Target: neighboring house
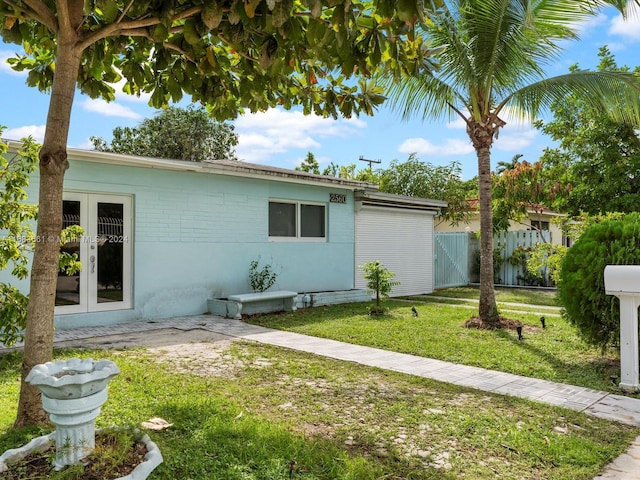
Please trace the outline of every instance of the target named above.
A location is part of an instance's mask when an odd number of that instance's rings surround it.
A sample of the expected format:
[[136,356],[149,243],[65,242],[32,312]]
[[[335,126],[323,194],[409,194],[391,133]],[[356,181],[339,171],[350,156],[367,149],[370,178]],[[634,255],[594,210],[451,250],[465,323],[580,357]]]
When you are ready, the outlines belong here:
[[[70,167],[65,176],[63,225],[81,224],[85,237],[62,248],[79,254],[84,270],[74,277],[58,277],[55,318],[57,328],[103,325],[139,320],[205,313],[208,298],[251,292],[248,281],[250,262],[258,259],[261,266],[269,264],[278,275],[274,289],[300,292],[341,292],[365,288],[358,266],[369,260],[381,260],[403,284],[395,292],[427,293],[433,290],[433,218],[445,203],[377,193],[376,187],[366,183],[235,161],[219,161],[198,163],[128,156],[103,152],[68,149]],[[18,282],[5,271],[0,271],[0,281],[11,282],[28,292],[28,280]],[[37,202],[39,178],[35,173],[28,191],[30,201]],[[10,151],[15,151],[20,144],[9,142]]]
[[[562,229],[552,220],[563,217],[567,215],[556,212],[539,205],[531,205],[527,210],[527,216],[519,222],[513,221],[510,224],[509,231],[533,230],[542,231],[549,231],[551,243],[567,245],[568,239],[563,234]],[[471,212],[469,220],[465,223],[461,222],[454,226],[440,217],[436,218],[435,229],[436,233],[457,232],[463,232],[478,233],[480,229],[480,219],[479,208],[477,199],[470,199],[469,202]]]

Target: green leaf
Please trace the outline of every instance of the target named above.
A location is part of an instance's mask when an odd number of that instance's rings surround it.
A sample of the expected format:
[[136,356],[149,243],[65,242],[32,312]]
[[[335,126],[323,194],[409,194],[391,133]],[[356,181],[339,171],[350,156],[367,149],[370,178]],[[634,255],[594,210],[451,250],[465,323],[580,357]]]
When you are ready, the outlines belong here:
[[229,9],[228,15],[229,23],[232,25],[236,25],[241,22],[241,18],[240,9],[244,15],[244,8],[242,0],[233,0]]
[[169,32],[166,26],[160,23],[154,26],[150,30],[150,34],[153,40],[157,42],[161,42],[168,38]]
[[102,12],[103,18],[106,23],[113,23],[118,17],[120,13],[119,9],[118,2],[114,0],[110,0],[105,3],[103,9],[102,7]]
[[202,18],[203,22],[209,30],[213,30],[217,28],[220,24],[223,16],[223,7],[221,2],[217,1],[211,1],[203,6],[202,14]]
[[185,40],[191,45],[196,45],[201,41],[201,37],[198,32],[196,28],[196,23],[194,19],[188,19],[185,23],[183,27],[183,32]]
[[279,27],[283,25],[290,17],[293,7],[293,0],[277,0],[272,11],[272,23],[274,27]]

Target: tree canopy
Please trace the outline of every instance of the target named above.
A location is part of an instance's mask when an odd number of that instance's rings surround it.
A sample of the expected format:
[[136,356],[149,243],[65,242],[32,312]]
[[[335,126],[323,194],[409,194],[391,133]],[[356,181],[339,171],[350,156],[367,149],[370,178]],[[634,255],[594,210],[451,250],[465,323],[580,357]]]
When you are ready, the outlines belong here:
[[217,121],[210,116],[204,108],[196,108],[192,105],[186,108],[171,106],[159,112],[155,117],[145,119],[136,127],[118,127],[113,130],[113,138],[110,144],[100,137],[91,137],[95,150],[149,157],[195,161],[226,159],[236,160],[234,147],[238,144],[238,138],[234,131],[234,127],[231,123]]
[[445,220],[455,224],[468,218],[469,212],[468,199],[477,195],[477,179],[466,181],[461,180],[461,166],[457,161],[444,166],[436,166],[428,162],[421,161],[415,154],[411,154],[405,162],[392,161],[387,169],[379,170],[379,187],[382,192],[446,201],[449,205],[441,211],[441,216]]
[[318,161],[316,160],[314,155],[312,152],[308,152],[305,158],[299,166],[295,167],[295,170],[316,174],[320,174],[319,165]]
[[[26,54],[9,60],[14,69],[28,72],[27,84],[48,92],[52,89],[63,42],[69,42],[68,46],[81,61],[75,78],[78,89],[93,98],[115,99],[113,85],[124,79],[124,92],[136,95],[151,93],[150,105],[160,109],[190,94],[192,101],[208,105],[218,120],[233,119],[241,110],[260,111],[272,107],[302,105],[306,113],[348,117],[359,112],[370,114],[384,100],[381,90],[365,82],[345,84],[344,80],[355,75],[369,75],[382,62],[392,68],[406,67],[417,69],[423,66],[427,52],[419,36],[413,35],[415,24],[425,16],[417,2],[379,1],[272,0],[228,1],[147,0],[132,2],[117,0],[70,0],[55,3],[34,1],[19,5],[7,0],[0,2],[0,17],[3,21],[2,36],[5,41],[24,45]],[[411,36],[411,42],[400,41]]]
[[[640,210],[640,139],[638,135],[639,122],[634,124],[613,119],[600,109],[596,108],[580,96],[568,95],[552,105],[553,119],[547,122],[537,122],[536,126],[544,133],[559,142],[559,147],[545,150],[541,160],[544,165],[543,174],[550,185],[558,183],[562,185],[554,199],[554,207],[574,216],[584,213],[601,214],[608,212],[631,212]],[[597,71],[629,71],[629,67],[619,67],[607,47],[602,47],[599,53],[600,63]],[[635,67],[635,73],[640,73],[640,67]],[[579,69],[576,64],[571,71]]]

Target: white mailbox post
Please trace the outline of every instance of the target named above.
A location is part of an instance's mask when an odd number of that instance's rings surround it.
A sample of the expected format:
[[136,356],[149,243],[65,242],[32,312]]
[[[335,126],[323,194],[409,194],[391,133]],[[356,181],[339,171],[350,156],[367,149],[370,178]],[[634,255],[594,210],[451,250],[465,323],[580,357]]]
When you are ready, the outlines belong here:
[[632,391],[640,389],[639,372],[638,314],[638,309],[640,305],[640,266],[630,265],[623,265],[619,266],[609,265],[605,267],[604,275],[605,289],[606,294],[618,297],[620,302],[620,345],[621,381],[619,385],[621,389]]

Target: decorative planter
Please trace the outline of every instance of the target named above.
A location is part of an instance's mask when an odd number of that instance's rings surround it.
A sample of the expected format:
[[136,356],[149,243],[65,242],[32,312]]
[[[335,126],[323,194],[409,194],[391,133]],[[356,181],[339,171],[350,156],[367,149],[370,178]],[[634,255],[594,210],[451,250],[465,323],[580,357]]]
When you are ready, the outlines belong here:
[[[55,431],[50,434],[36,438],[20,448],[8,450],[0,457],[0,473],[8,469],[8,464],[18,462],[33,453],[37,453],[47,450],[55,441]],[[115,478],[114,480],[145,480],[153,470],[163,462],[163,458],[157,445],[145,434],[141,434],[140,441],[146,445],[147,449],[147,453],[144,461],[140,464],[127,476]],[[136,429],[136,433],[139,433]]]
[[[39,388],[42,394],[42,404],[56,428],[51,434],[37,438],[20,448],[6,451],[0,458],[0,472],[6,470],[8,463],[19,461],[31,453],[46,450],[55,442],[56,455],[52,465],[56,471],[66,466],[77,464],[95,450],[95,420],[107,398],[107,383],[121,371],[112,361],[96,361],[89,359],[73,358],[65,361],[51,362],[35,366],[24,380]],[[147,453],[143,462],[130,475],[115,480],[144,480],[163,460],[158,448],[145,434],[140,440],[147,445]]]
[[59,470],[66,466],[77,464],[95,449],[95,420],[107,398],[107,384],[111,378],[119,373],[119,369],[113,362],[107,361],[96,362],[91,359],[84,360],[73,358],[65,361],[51,362],[35,366],[24,380],[39,388],[42,393],[42,402],[44,410],[49,413],[51,422],[56,426],[55,434],[56,454],[53,464],[55,469]]
[[91,359],[83,359],[74,358],[66,360],[36,365],[27,376],[26,381],[39,388],[44,396],[54,399],[76,399],[86,397],[104,390],[111,378],[120,373],[119,369],[115,363],[105,360],[97,362]]

